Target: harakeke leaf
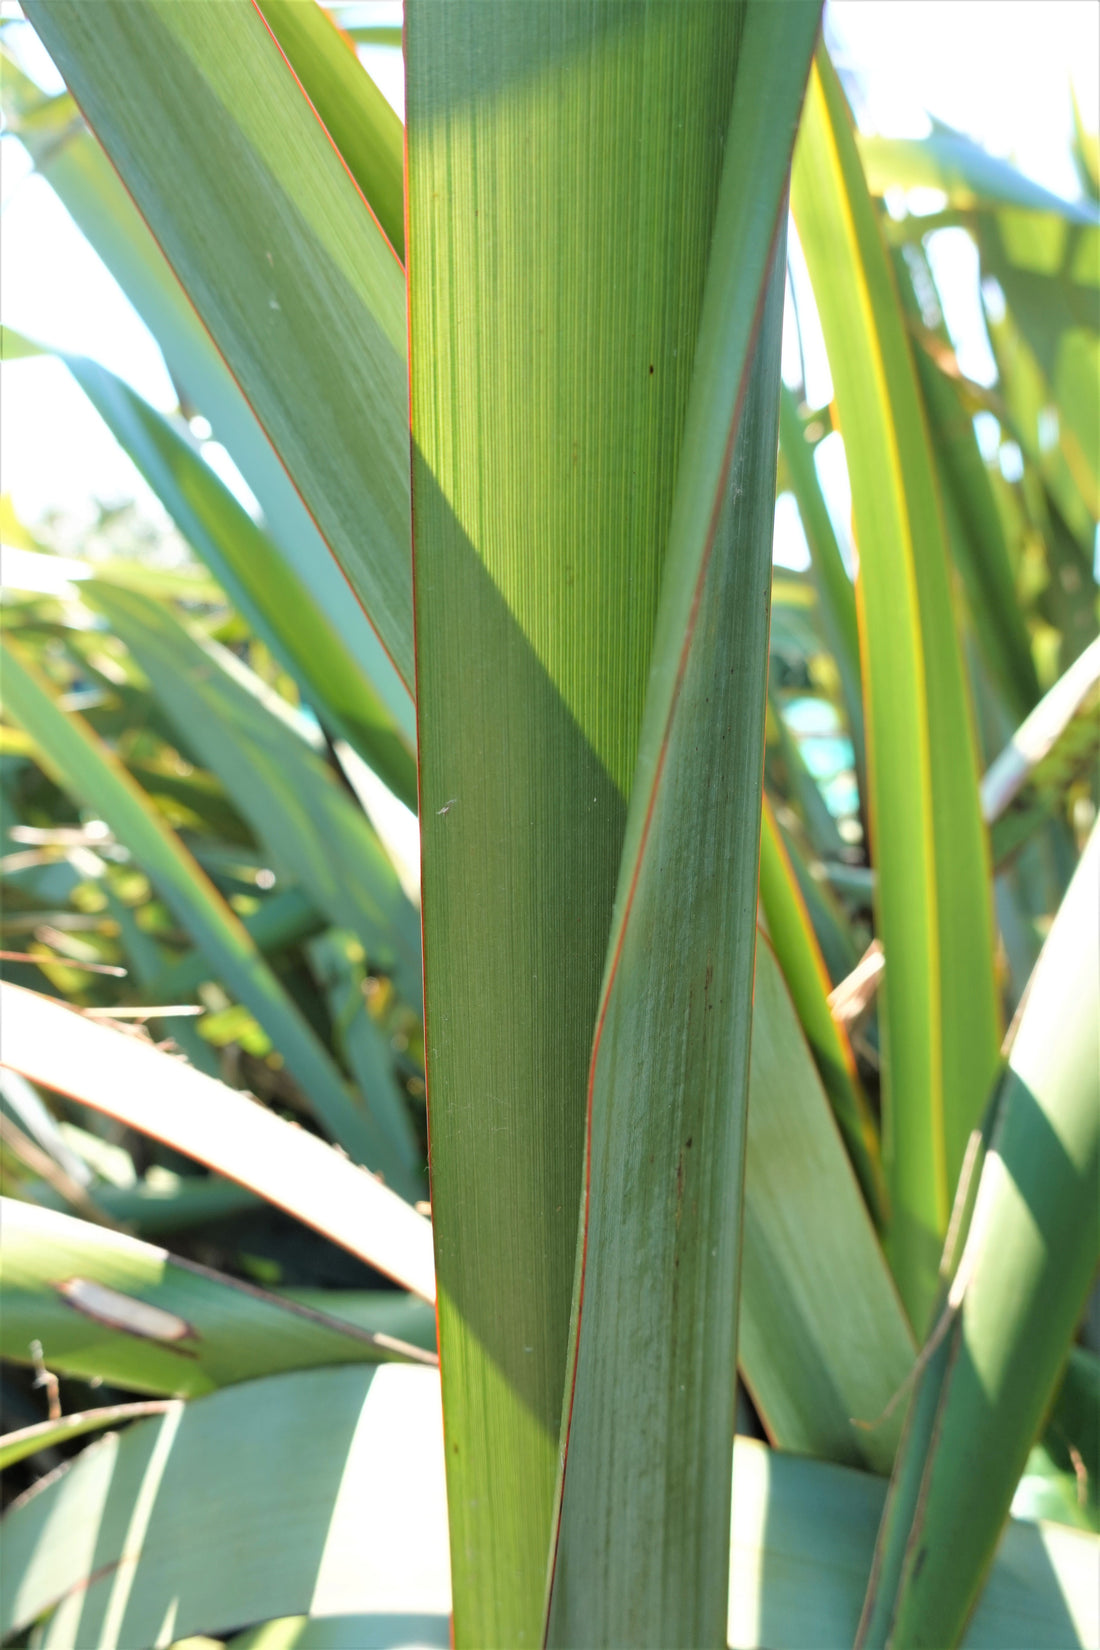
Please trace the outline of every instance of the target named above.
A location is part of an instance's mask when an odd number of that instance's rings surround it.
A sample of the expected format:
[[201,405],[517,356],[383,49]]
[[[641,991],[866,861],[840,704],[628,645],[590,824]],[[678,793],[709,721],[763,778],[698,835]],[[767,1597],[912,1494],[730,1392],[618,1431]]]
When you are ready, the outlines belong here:
[[741,1371],[773,1443],[780,1448],[886,1472],[892,1463],[904,1412],[892,1402],[910,1376],[915,1355],[912,1334],[777,963],[766,937],[757,939],[746,1155],[738,1357]]
[[409,808],[416,809],[416,774],[414,753],[307,586],[261,526],[257,525],[193,448],[173,428],[126,385],[95,362],[82,358],[64,357],[71,372],[198,555],[204,561],[243,617],[300,685],[330,730],[347,738],[380,777]]
[[780,402],[781,449],[810,550],[813,570],[824,616],[826,635],[836,659],[851,736],[860,773],[864,767],[864,742],[858,629],[854,589],[843,560],[815,467],[812,448],[807,441],[793,392],[783,385]]
[[292,726],[289,709],[227,651],[189,631],[163,605],[95,579],[82,587],[84,597],[103,614],[148,678],[163,709],[204,766],[217,775],[286,880],[299,884],[332,924],[354,929],[372,961],[392,975],[404,999],[419,1009],[422,986],[418,918],[367,819],[329,769]]
[[3,1063],[27,1077],[148,1133],[267,1198],[424,1298],[435,1298],[430,1225],[395,1193],[314,1136],[280,1118],[257,1103],[139,1039],[114,1031],[55,1000],[5,982],[0,987],[5,1014]]
[[[414,526],[431,1179],[439,1274],[457,1645],[534,1646],[540,1638],[576,1245],[587,1068],[638,736],[740,36],[746,15],[740,6],[512,4],[427,0],[406,18]],[[762,185],[742,317],[746,347],[777,211],[778,181]],[[724,457],[728,417],[716,439]]]
[[101,1408],[65,1416],[55,1421],[47,1421],[0,1435],[0,1471],[28,1457],[91,1432],[163,1412],[168,1405],[163,1399],[144,1402],[105,1406]]
[[[851,1469],[768,1450],[756,1441],[738,1437],[733,1458],[737,1488],[733,1511],[729,1650],[813,1650],[852,1644],[886,1488],[884,1480]],[[1027,1645],[1030,1650],[1058,1650],[1095,1645],[1100,1629],[1100,1591],[1096,1584],[1100,1553],[1098,1538],[1055,1525],[1014,1522],[1006,1531],[987,1586],[962,1641],[966,1650],[1004,1650],[1007,1645]]]
[[562,1434],[558,1514],[548,1601],[547,1642],[552,1645],[722,1645],[728,1592],[726,1508],[730,1491],[740,1222],[767,677],[767,621],[778,426],[779,354],[789,153],[820,13],[807,6],[745,8],[737,49],[729,129],[656,626],[646,702],[589,1073],[585,1171]]
[[445,1626],[450,1602],[438,1375],[432,1370],[389,1367],[318,1370],[275,1376],[196,1399],[94,1444],[66,1471],[33,1488],[2,1520],[6,1566],[13,1580],[0,1601],[0,1631],[7,1635],[51,1610],[41,1635],[43,1650],[121,1650],[195,1632],[224,1633],[275,1614],[360,1615],[369,1618],[356,1645],[370,1645],[388,1617],[428,1616]]
[[225,985],[246,1005],[266,1031],[327,1128],[359,1157],[370,1148],[369,1130],[363,1129],[363,1116],[330,1055],[276,978],[238,918],[117,757],[77,712],[61,710],[45,679],[9,642],[2,642],[5,708],[33,737],[41,753],[67,790],[103,818],[145,871],[172,912],[203,949]]
[[864,135],[858,138],[859,155],[870,187],[877,195],[885,194],[890,187],[929,188],[945,192],[950,206],[966,211],[999,205],[1052,214],[1071,224],[1086,226],[1098,223],[1098,208],[1090,201],[1069,202],[1045,189],[1001,158],[989,153],[971,139],[938,121],[934,133],[926,139],[893,139]]
[[284,558],[310,592],[353,663],[378,691],[410,749],[416,740],[413,702],[358,603],[348,600],[348,582],[324,542],[257,419],[192,306],[149,229],[68,94],[46,100],[5,56],[0,95],[9,129],[17,132],[36,164],[154,334],[183,401],[207,417],[218,440],[229,450],[264,512],[268,532]]
[[988,848],[979,811],[977,760],[951,602],[948,558],[927,433],[901,307],[840,84],[823,50],[818,50],[793,170],[792,203],[827,343],[851,480],[859,569],[857,582],[878,929],[889,963],[880,1021],[884,1037],[884,1153],[891,1200],[889,1252],[907,1309],[919,1333],[925,1328],[935,1295],[938,1254],[967,1140],[996,1071],[998,1035]]
[[765,796],[763,807],[759,878],[760,902],[773,946],[873,1220],[880,1231],[886,1222],[887,1197],[877,1128],[858,1077],[854,1056],[845,1029],[833,1018],[828,1001],[831,984],[799,885],[770,804]]
[[952,1646],[958,1642],[987,1572],[1021,1472],[1051,1399],[1098,1260],[1097,1208],[1100,1195],[1100,1065],[1097,1060],[1100,984],[1096,921],[1100,903],[1100,827],[1095,829],[1051,930],[1020,1010],[1008,1063],[994,1099],[973,1210],[943,1313],[924,1352],[925,1365],[911,1403],[883,1521],[857,1642],[860,1647]]
[[1086,648],[1034,709],[986,771],[981,788],[983,813],[992,830],[994,857],[998,864],[1009,858],[1060,805],[1068,788],[1076,780],[1094,772],[1100,748],[1100,638]]
[[256,6],[206,0],[180,7],[169,0],[104,0],[93,8],[75,0],[33,0],[27,12],[263,427],[313,518],[340,563],[406,686],[413,678],[407,429],[407,338],[402,267]]
[[399,259],[404,259],[404,136],[401,121],[360,63],[350,40],[336,25],[331,12],[321,5],[295,0],[258,0],[258,7],[346,165]]
[[[426,1361],[426,1351],[402,1340],[399,1325],[360,1309],[352,1320],[332,1314],[323,1297],[292,1301],[174,1256],[162,1248],[71,1217],[8,1198],[3,1199],[4,1247],[0,1285],[5,1357],[24,1364],[32,1363],[32,1342],[39,1342],[46,1367],[55,1373],[147,1393],[186,1397],[284,1370],[403,1357]],[[392,1293],[395,1303],[412,1298]]]

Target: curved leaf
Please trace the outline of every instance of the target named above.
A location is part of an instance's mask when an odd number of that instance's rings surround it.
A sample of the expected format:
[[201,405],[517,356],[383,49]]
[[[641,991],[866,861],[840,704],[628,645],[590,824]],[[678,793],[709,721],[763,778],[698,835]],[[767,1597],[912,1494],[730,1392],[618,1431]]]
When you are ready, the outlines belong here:
[[144,1131],[258,1193],[426,1299],[435,1299],[430,1225],[396,1194],[317,1138],[152,1045],[88,1019],[69,1006],[5,982],[0,986],[5,1022],[2,1062],[29,1078]]
[[332,1314],[324,1298],[288,1299],[210,1270],[127,1235],[5,1197],[2,1201],[4,1244],[0,1287],[5,1357],[24,1364],[32,1362],[31,1342],[38,1341],[47,1367],[58,1374],[157,1395],[190,1396],[284,1370],[403,1357],[427,1363],[429,1350],[402,1340],[402,1319],[353,1306],[351,1318]]
[[[755,1441],[738,1438],[735,1450],[736,1493],[733,1510],[729,1644],[732,1650],[816,1650],[852,1644],[886,1487],[883,1480],[832,1465],[769,1451]],[[1026,1644],[1030,1650],[1058,1650],[1095,1645],[1100,1629],[1099,1540],[1055,1525],[1014,1523],[1006,1532],[986,1589],[962,1640],[965,1650],[1005,1650],[1005,1646]]]
[[196,1631],[220,1633],[272,1615],[431,1615],[446,1622],[450,1603],[438,1376],[433,1371],[390,1367],[331,1369],[275,1376],[171,1407],[166,1414],[92,1446],[66,1471],[31,1490],[3,1519],[6,1571],[13,1579],[0,1600],[0,1631],[8,1634],[53,1608],[42,1634],[43,1650],[118,1650]]
[[416,804],[415,761],[407,743],[305,583],[207,465],[174,429],[120,380],[91,360],[63,357],[76,380],[175,521],[177,527],[218,580],[244,618],[311,698],[323,721],[349,740],[388,786],[415,812]]
[[148,678],[164,711],[205,767],[217,774],[259,840],[265,844],[282,876],[300,886],[331,923],[355,930],[373,963],[393,973],[398,990],[415,1007],[419,1007],[422,985],[418,918],[367,819],[326,765],[298,734],[279,700],[228,652],[188,630],[162,605],[97,579],[81,587],[84,598],[103,614]]

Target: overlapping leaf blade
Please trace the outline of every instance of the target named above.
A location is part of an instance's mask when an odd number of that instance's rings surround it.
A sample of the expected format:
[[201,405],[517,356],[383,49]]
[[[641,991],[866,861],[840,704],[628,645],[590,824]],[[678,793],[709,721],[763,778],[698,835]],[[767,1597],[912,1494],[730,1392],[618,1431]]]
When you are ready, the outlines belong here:
[[[787,156],[818,18],[815,7],[748,9],[739,46],[730,124],[641,736],[590,1070],[586,1164],[562,1442],[563,1465],[548,1612],[548,1643],[721,1643],[729,1557],[721,1540],[734,1425],[728,1375],[735,1349],[739,1211],[750,1017],[778,391]],[[653,1312],[670,1330],[655,1343],[650,1333]]]
[[782,1449],[886,1472],[891,1466],[904,1413],[893,1402],[911,1374],[915,1350],[909,1326],[771,948],[762,934],[757,942],[746,1154],[738,1358],[742,1373],[773,1442]]
[[[695,599],[701,622],[671,639],[681,667],[666,705],[665,746],[640,770],[632,800],[646,827],[628,841],[590,1075],[587,1163],[574,1307],[575,1364],[563,1415],[563,1483],[549,1611],[549,1644],[603,1644],[617,1630],[625,1643],[720,1644],[728,1579],[722,1512],[728,1500],[734,1402],[728,1374],[736,1358],[736,1296],[754,940],[760,774],[774,475],[764,459],[775,455],[782,265],[776,265],[733,459],[711,545],[700,548]],[[653,1318],[667,1326],[665,1336],[651,1337]],[[670,980],[666,958],[679,957]]]
[[812,450],[807,442],[793,393],[784,386],[781,391],[780,410],[781,448],[811,554],[812,564],[824,614],[826,635],[837,663],[851,735],[860,771],[864,762],[863,710],[860,681],[859,641],[854,591],[840,551],[816,471]]
[[760,858],[760,901],[772,942],[795,1007],[811,1049],[872,1217],[880,1229],[885,1223],[887,1199],[878,1132],[856,1070],[854,1057],[845,1029],[833,1019],[828,1000],[830,982],[806,906],[769,802],[764,798]]
[[[885,1481],[869,1475],[768,1450],[755,1441],[738,1438],[735,1450],[736,1493],[733,1510],[729,1644],[732,1650],[811,1650],[851,1644],[857,1627],[861,1596],[871,1564],[874,1534],[885,1494]],[[1100,1545],[1096,1538],[1054,1525],[1014,1523],[1007,1531],[987,1586],[962,1641],[967,1650],[1004,1650],[1005,1645],[1025,1643],[1040,1650],[1095,1644],[1100,1624],[1097,1581]]]
[[352,43],[335,24],[332,14],[320,5],[302,4],[300,0],[261,0],[258,7],[399,259],[404,257],[403,129],[400,120],[358,61]]
[[145,1402],[105,1406],[101,1409],[66,1416],[56,1421],[48,1421],[0,1436],[0,1471],[44,1449],[50,1449],[91,1432],[163,1412],[166,1404],[161,1399]]
[[[574,1262],[587,1062],[638,730],[742,14],[737,6],[642,8],[451,4],[410,9],[407,46],[412,402],[429,1105],[447,1422],[459,1451],[448,1450],[457,1643],[535,1644],[539,1636]],[[671,113],[656,126],[647,110],[656,96]],[[489,303],[494,327],[475,324]]]
[[268,531],[284,558],[311,593],[353,665],[382,697],[405,743],[415,743],[415,724],[411,699],[357,602],[349,602],[347,581],[323,541],[264,432],[188,300],[154,238],[68,94],[46,100],[5,55],[0,95],[9,129],[17,133],[45,177],[156,337],[182,401],[208,418],[218,439],[228,448],[264,511]]
[[120,444],[131,457],[198,555],[203,559],[245,620],[302,687],[332,731],[348,739],[401,800],[416,811],[416,777],[414,756],[388,712],[306,586],[263,529],[254,522],[200,457],[174,429],[122,382],[90,360],[67,357],[67,365]]
[[421,985],[418,918],[367,819],[290,721],[289,711],[228,653],[187,630],[164,606],[99,580],[82,587],[88,601],[105,615],[149,679],[164,710],[205,765],[218,776],[285,878],[300,885],[331,923],[354,929],[375,964],[391,971],[405,999],[418,1007]]

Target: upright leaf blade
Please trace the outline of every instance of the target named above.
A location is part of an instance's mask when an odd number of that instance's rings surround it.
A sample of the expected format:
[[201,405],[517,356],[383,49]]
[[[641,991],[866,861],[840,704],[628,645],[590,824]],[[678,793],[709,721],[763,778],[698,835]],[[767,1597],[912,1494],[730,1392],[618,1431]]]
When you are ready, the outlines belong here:
[[845,1029],[834,1020],[828,1002],[830,982],[798,883],[769,802],[764,798],[760,858],[760,901],[775,951],[875,1224],[881,1228],[886,1220],[887,1198],[877,1129],[857,1074],[854,1057]]
[[[406,20],[414,523],[431,1165],[446,1402],[457,1643],[535,1644],[540,1631],[575,1249],[587,1061],[644,693],[742,16],[740,6],[514,4],[506,8],[451,0],[412,7]],[[759,291],[759,270],[744,304],[746,335]],[[776,199],[761,213],[770,239]]]
[[562,1441],[559,1517],[548,1602],[549,1644],[723,1644],[728,1577],[724,1519],[731,1462],[740,1208],[755,919],[782,302],[786,172],[819,12],[811,6],[747,9],[738,48],[729,130],[636,769],[590,1068],[586,1166]]
[[996,1068],[998,1038],[988,854],[978,803],[976,754],[954,623],[939,502],[910,350],[889,263],[860,163],[851,122],[834,69],[819,50],[794,165],[792,202],[829,351],[852,485],[854,526],[860,560],[857,593],[867,726],[871,837],[876,870],[878,928],[889,962],[884,998],[885,1155],[892,1200],[891,1254],[904,1298],[918,1330],[926,1324],[936,1288],[936,1263],[965,1146]]
[[757,940],[746,1153],[738,1355],[741,1371],[772,1441],[781,1449],[885,1471],[891,1466],[903,1416],[893,1400],[911,1374],[915,1351],[911,1331],[771,948],[762,934]]
[[1100,828],[1095,828],[1034,972],[992,1112],[988,1144],[961,1259],[910,1410],[879,1537],[857,1642],[861,1647],[956,1644],[985,1577],[1024,1463],[1050,1401],[1100,1256],[1096,1218],[1100,1186],[1100,1079],[1095,1031],[1100,1020],[1100,966],[1095,919],[1100,905]]
[[404,217],[403,130],[400,120],[357,59],[352,43],[335,24],[331,13],[318,4],[305,4],[300,0],[259,0],[259,9],[397,255],[404,258]]
[[851,734],[861,772],[864,760],[863,708],[861,695],[858,629],[854,591],[840,551],[793,394],[784,386],[781,391],[780,410],[781,447],[811,554],[812,564],[825,618],[826,633],[836,658]]

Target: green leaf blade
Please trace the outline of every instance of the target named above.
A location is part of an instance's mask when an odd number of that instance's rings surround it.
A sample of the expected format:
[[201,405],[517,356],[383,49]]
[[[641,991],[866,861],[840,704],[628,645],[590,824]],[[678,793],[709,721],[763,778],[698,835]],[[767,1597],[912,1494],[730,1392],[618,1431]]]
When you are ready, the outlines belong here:
[[[447,1420],[460,1454],[448,1450],[457,1643],[536,1644],[540,1634],[575,1252],[587,1065],[638,736],[729,110],[731,67],[743,18],[738,6],[649,8],[446,4],[409,9],[407,49],[414,524],[431,1163]],[[756,278],[739,295],[747,335],[760,293]],[[571,985],[564,1003],[546,989],[565,967]],[[645,111],[654,97],[670,112],[658,130]],[[488,334],[473,321],[487,303],[498,320]],[[523,1479],[522,1505],[495,1486]],[[495,51],[485,54],[482,31],[491,17]],[[761,209],[769,245],[776,203]],[[477,1028],[514,1027],[507,1040]]]
[[403,129],[399,118],[358,61],[353,47],[325,8],[295,0],[260,0],[260,10],[399,259],[404,259]]
[[957,1643],[986,1574],[1018,1480],[1053,1392],[1099,1258],[1095,1214],[1100,1186],[1100,1072],[1096,1057],[1096,1028],[1100,1014],[1100,964],[1096,942],[1096,913],[1100,905],[1100,831],[1095,828],[1033,975],[992,1112],[986,1151],[965,1246],[912,1404],[884,1517],[858,1641],[860,1647]]
[[265,1027],[315,1108],[336,1136],[360,1151],[369,1149],[354,1102],[334,1062],[268,967],[245,928],[115,755],[79,714],[61,710],[44,678],[6,640],[2,646],[5,703],[10,713],[28,730],[67,789],[105,820],[154,882],[168,906],[208,956],[224,981]]
[[[168,1254],[162,1247],[7,1197],[2,1203],[5,1238],[0,1294],[5,1330],[5,1356],[23,1365],[32,1363],[32,1341],[40,1343],[48,1368],[58,1374],[151,1394],[188,1397],[284,1370],[350,1363],[371,1363],[403,1355],[398,1325],[359,1309],[351,1322],[331,1313],[323,1299],[307,1299],[304,1310],[268,1292]],[[409,1345],[404,1356],[418,1356]]]
[[309,590],[261,527],[256,525],[209,468],[168,423],[118,379],[92,361],[67,356],[66,365],[175,521],[177,527],[210,569],[248,623],[307,692],[326,724],[349,740],[388,786],[415,812],[416,778],[414,755],[393,720]]
[[876,868],[879,932],[889,961],[884,996],[886,1074],[884,1146],[892,1199],[891,1254],[906,1303],[917,1327],[923,1330],[934,1299],[939,1248],[967,1139],[997,1066],[998,1016],[994,979],[988,847],[978,806],[976,754],[951,605],[947,551],[915,374],[892,274],[860,164],[849,116],[835,72],[819,51],[794,166],[792,199],[828,346],[852,483],[854,521],[860,559],[857,595],[867,726],[871,837]]
[[[559,1518],[548,1602],[548,1644],[721,1644],[729,1577],[724,1524],[731,1458],[741,1180],[753,960],[779,379],[778,363],[788,150],[818,22],[816,7],[747,9],[737,49],[734,93],[640,743],[589,1077],[587,1161],[571,1335],[572,1366],[563,1415]],[[654,1338],[653,1318],[671,1328]]]
[[[34,0],[29,15],[231,370],[407,685],[412,683],[405,307],[401,267],[257,9],[250,5],[130,3],[105,0],[93,10],[68,0]],[[125,100],[115,95],[120,82],[131,89]]]
[[399,1196],[316,1137],[288,1123],[249,1098],[144,1043],[89,1020],[67,1005],[4,982],[0,994],[13,1022],[4,1048],[4,1062],[20,1073],[161,1140],[274,1202],[429,1301],[435,1298],[430,1225]]
[[[9,1633],[53,1609],[42,1635],[47,1650],[150,1644],[190,1632],[225,1633],[272,1615],[366,1616],[360,1646],[391,1617],[434,1617],[433,1629],[445,1626],[450,1605],[438,1379],[434,1371],[388,1368],[326,1369],[270,1377],[180,1404],[84,1451],[71,1469],[25,1497],[3,1520],[7,1564],[17,1580],[0,1601],[0,1632]],[[196,1500],[205,1501],[205,1516],[195,1520]]]

